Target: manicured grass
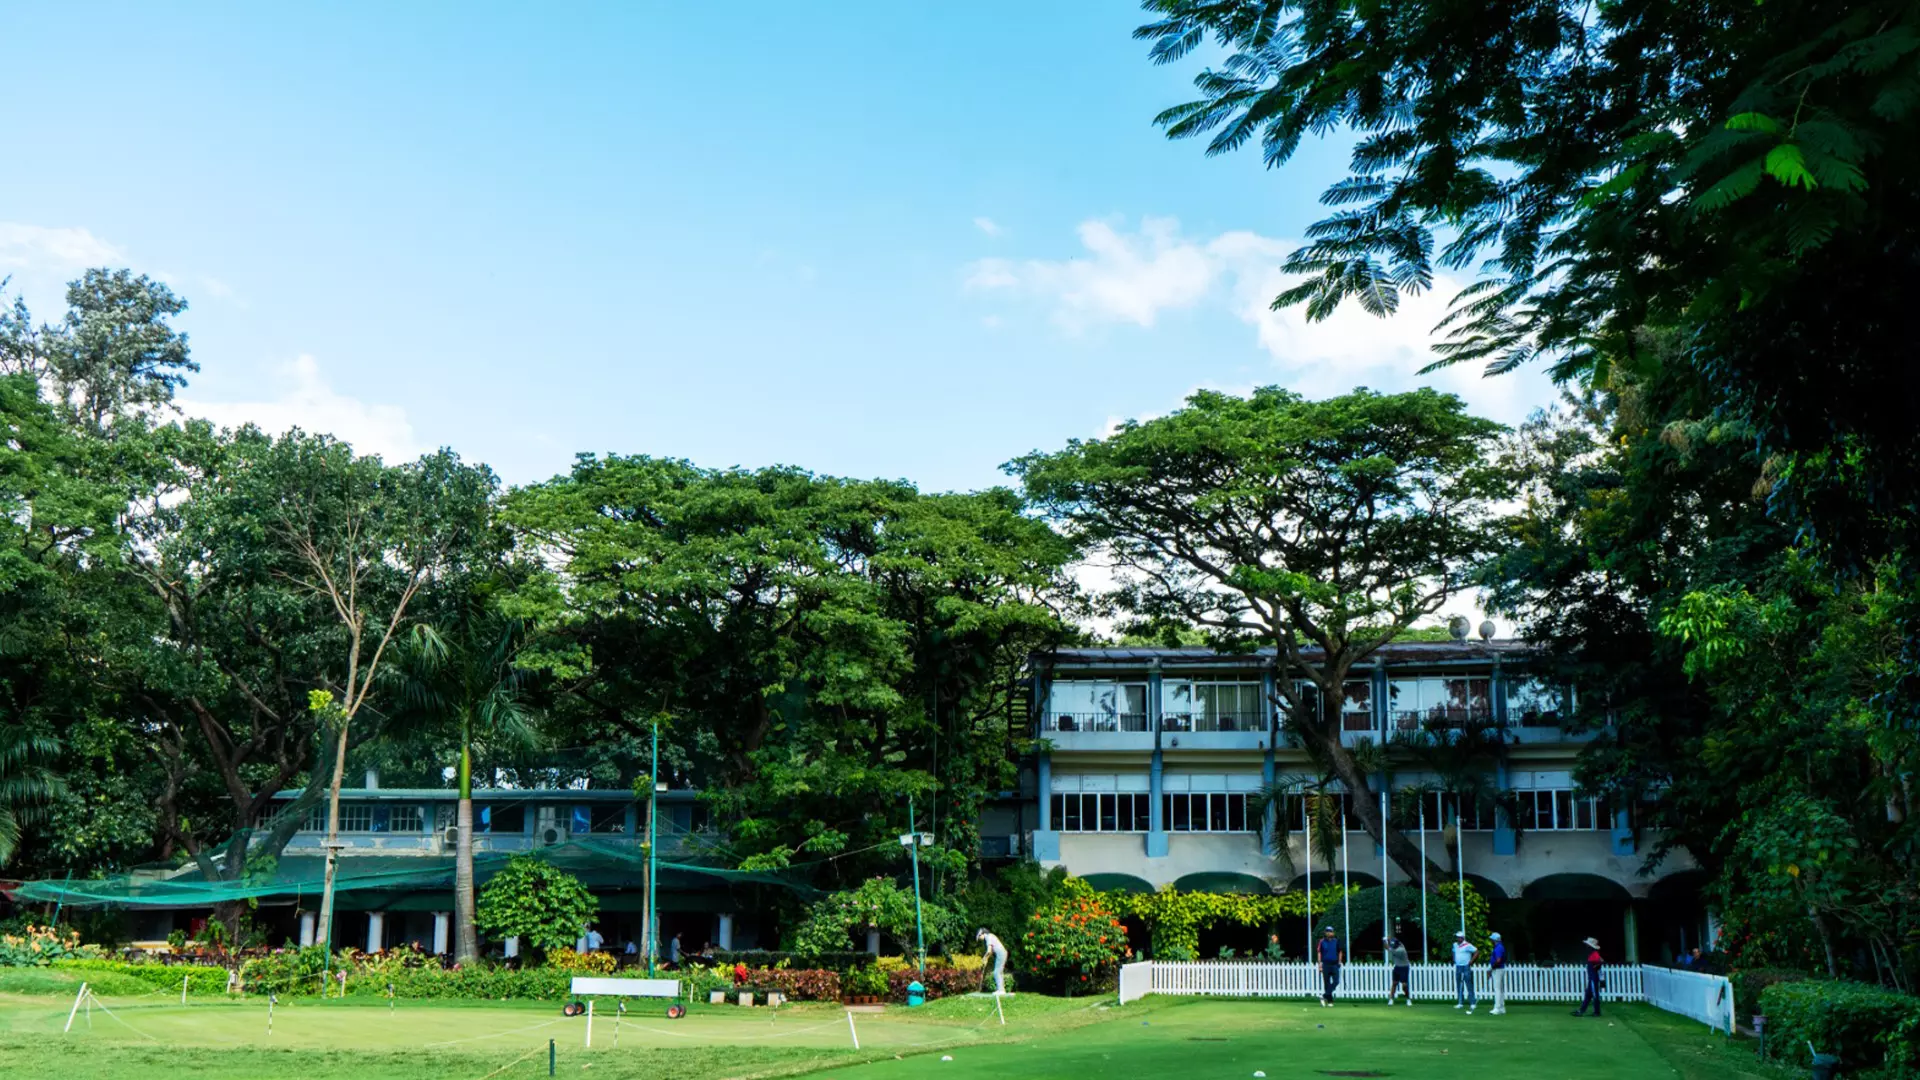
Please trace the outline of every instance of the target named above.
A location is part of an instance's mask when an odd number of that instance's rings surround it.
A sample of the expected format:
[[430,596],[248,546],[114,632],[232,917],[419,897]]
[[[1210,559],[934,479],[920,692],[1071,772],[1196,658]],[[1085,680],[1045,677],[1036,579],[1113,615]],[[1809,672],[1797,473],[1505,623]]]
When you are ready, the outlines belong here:
[[291,1001],[276,1008],[271,1036],[260,999],[194,1001],[153,993],[112,995],[62,1035],[73,988],[51,973],[0,973],[0,1057],[8,1074],[75,1080],[192,1077],[196,1080],[420,1080],[427,1077],[525,1079],[546,1075],[548,1039],[555,1041],[559,1074],[605,1078],[750,1078],[815,1072],[832,1080],[933,1076],[945,1080],[1093,1079],[1101,1077],[1248,1078],[1258,1069],[1274,1080],[1346,1072],[1451,1080],[1596,1080],[1600,1078],[1676,1077],[1685,1080],[1778,1080],[1783,1074],[1754,1062],[1751,1043],[1730,1043],[1698,1024],[1642,1006],[1618,1006],[1600,1021],[1570,1018],[1564,1006],[1514,1006],[1509,1016],[1463,1015],[1447,1007],[1390,1008],[1374,1002],[1324,1009],[1308,1002],[1157,998],[1127,1006],[1026,995],[1005,999],[1007,1024],[1001,1026],[991,998],[954,998],[919,1009],[855,1015],[862,1049],[852,1050],[845,1012],[830,1006],[790,1006],[781,1010],[698,1007],[684,1020],[668,1021],[659,1002],[634,1003],[626,1017],[597,1015],[591,1048],[584,1047],[585,1020],[561,1018],[553,1004],[480,1002]]

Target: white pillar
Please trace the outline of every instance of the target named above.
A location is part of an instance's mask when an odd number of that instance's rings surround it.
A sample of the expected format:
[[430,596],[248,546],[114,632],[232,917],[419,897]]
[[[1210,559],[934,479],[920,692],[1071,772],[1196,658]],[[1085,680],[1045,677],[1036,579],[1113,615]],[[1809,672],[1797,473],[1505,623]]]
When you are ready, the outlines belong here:
[[299,943],[302,948],[309,947],[315,944],[317,920],[317,913],[310,911],[302,911],[299,917]]
[[370,912],[368,926],[367,949],[369,953],[379,952],[384,946],[384,912]]
[[717,947],[722,950],[730,951],[733,947],[733,916],[730,912],[718,914]]
[[450,950],[449,946],[451,925],[451,912],[434,912],[433,951],[435,955],[447,954]]
[[873,955],[880,955],[881,937],[880,932],[877,928],[869,927],[866,936],[866,951]]
[[516,936],[511,936],[505,939],[504,948],[504,956],[508,958],[513,958],[518,956],[519,950],[519,938]]

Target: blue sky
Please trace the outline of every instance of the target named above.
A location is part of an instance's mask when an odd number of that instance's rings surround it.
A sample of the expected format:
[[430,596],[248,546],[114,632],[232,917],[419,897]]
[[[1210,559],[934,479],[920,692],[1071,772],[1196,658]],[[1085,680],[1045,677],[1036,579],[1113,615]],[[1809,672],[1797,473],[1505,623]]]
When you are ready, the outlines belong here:
[[1314,395],[1431,382],[1462,393],[1483,413],[1513,423],[1551,395],[1538,372],[1485,381],[1472,371],[1416,378],[1446,289],[1384,323],[1352,312],[1315,327],[1264,308],[1281,281],[1273,269],[1319,210],[1314,196],[1342,167],[1344,145],[1308,147],[1285,172],[1266,172],[1252,153],[1207,160],[1200,144],[1168,142],[1150,123],[1156,110],[1186,99],[1194,65],[1155,69],[1129,33],[1141,16],[1129,3],[382,5],[42,5],[8,11],[9,167],[0,170],[0,266],[44,318],[57,314],[59,283],[90,264],[126,265],[167,278],[193,305],[182,319],[203,369],[183,397],[188,410],[223,421],[330,430],[390,456],[447,444],[522,483],[565,470],[576,451],[669,454],[712,466],[790,463],[833,474],[908,478],[930,489],[997,484],[1007,458],[1103,431],[1114,419],[1168,412],[1192,389],[1282,383]]

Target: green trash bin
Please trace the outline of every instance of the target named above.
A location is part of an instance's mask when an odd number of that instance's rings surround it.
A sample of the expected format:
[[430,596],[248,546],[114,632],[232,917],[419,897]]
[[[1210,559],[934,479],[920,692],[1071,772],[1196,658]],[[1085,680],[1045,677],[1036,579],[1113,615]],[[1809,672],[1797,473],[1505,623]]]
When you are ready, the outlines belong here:
[[925,1002],[925,987],[917,980],[909,984],[907,991],[907,1004],[911,1007],[922,1006]]
[[1833,1080],[1840,1062],[1839,1056],[1815,1052],[1812,1057],[1811,1076],[1812,1080]]

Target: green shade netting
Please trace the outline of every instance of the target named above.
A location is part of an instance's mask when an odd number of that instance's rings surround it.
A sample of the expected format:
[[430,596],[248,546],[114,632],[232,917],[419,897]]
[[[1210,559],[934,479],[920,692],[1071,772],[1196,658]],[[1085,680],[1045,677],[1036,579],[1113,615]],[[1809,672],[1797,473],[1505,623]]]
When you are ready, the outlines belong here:
[[[294,901],[319,898],[324,890],[325,858],[299,854],[268,860],[256,855],[243,879],[230,881],[209,881],[196,865],[160,870],[146,870],[104,879],[32,881],[14,891],[17,901],[126,907],[198,907],[243,900]],[[339,858],[334,893],[345,897],[358,892],[451,891],[456,862],[453,854],[362,854],[348,850]],[[570,872],[595,891],[643,888],[647,855],[638,841],[582,838],[525,852]],[[803,883],[797,871],[741,871],[705,863],[661,860],[657,864],[656,892],[667,893],[723,891],[736,886],[775,886],[814,896],[818,891]],[[483,884],[512,857],[507,853],[488,852],[474,854],[475,883]]]

